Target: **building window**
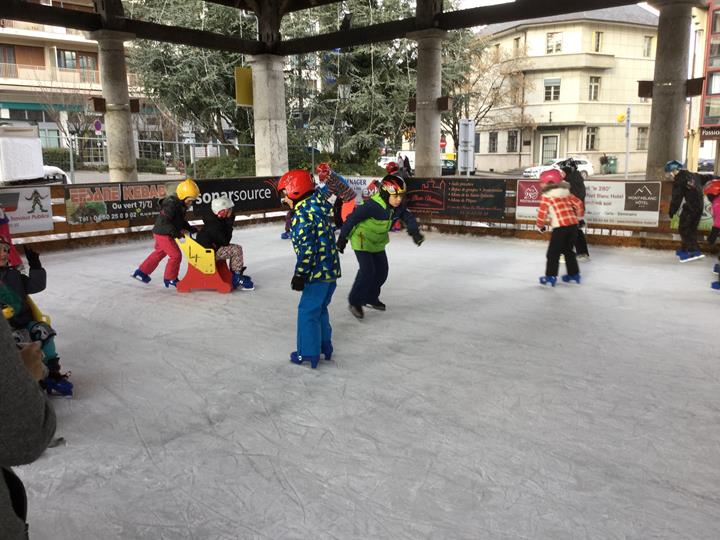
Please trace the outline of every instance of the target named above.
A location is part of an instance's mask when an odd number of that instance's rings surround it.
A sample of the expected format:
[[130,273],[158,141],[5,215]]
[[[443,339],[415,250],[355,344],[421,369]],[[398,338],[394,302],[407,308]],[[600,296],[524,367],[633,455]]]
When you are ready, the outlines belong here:
[[489,136],[488,153],[497,153],[498,141],[498,132],[489,132]]
[[560,79],[559,78],[555,79],[544,79],[544,92],[545,90],[544,99],[546,101],[558,101],[560,94]]
[[593,35],[593,51],[597,53],[601,52],[602,46],[603,36],[603,32],[596,31]]
[[518,57],[520,54],[520,47],[521,39],[520,37],[516,37],[515,39],[514,37],[513,48],[513,53],[514,57]]
[[40,134],[41,138],[41,143],[44,148],[60,148],[60,134],[59,130],[48,129],[46,130],[41,130]]
[[585,150],[597,150],[598,146],[598,127],[587,127],[586,130],[586,139]]
[[720,37],[711,37],[710,44],[710,48],[708,56],[708,67],[720,67]]
[[591,75],[589,85],[589,98],[588,96],[589,101],[598,101],[599,97],[600,86],[600,82],[601,78],[599,77],[592,77]]
[[77,54],[75,51],[71,51],[58,49],[57,52],[57,64],[59,68],[73,69],[77,69]]
[[708,73],[707,94],[720,94],[720,72],[711,72],[713,73]]
[[638,127],[637,132],[637,150],[648,150],[648,132],[650,130],[646,127]]
[[712,33],[715,34],[720,33],[720,10],[717,10],[713,12],[712,17]]
[[510,130],[508,131],[506,152],[509,153],[517,152],[518,148],[518,130]]
[[648,58],[652,57],[653,37],[651,36],[644,36],[643,51],[643,57]]
[[17,67],[15,59],[15,50],[14,46],[8,45],[0,45],[0,77],[5,78],[17,78]]
[[480,150],[480,133],[475,133],[474,140],[474,152],[479,154]]
[[562,32],[554,32],[552,33],[547,33],[546,40],[546,53],[549,54],[557,53],[562,51]]
[[708,124],[715,125],[720,124],[720,97],[709,97],[705,99],[705,105],[703,113],[703,123]]

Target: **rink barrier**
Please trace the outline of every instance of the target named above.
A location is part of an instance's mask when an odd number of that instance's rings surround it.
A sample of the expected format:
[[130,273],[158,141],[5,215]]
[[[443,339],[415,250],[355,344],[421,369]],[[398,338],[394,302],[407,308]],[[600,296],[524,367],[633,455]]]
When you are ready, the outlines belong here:
[[[144,220],[121,220],[82,224],[69,224],[66,219],[65,190],[64,186],[51,186],[53,221],[53,231],[16,234],[12,237],[18,244],[31,243],[44,250],[64,249],[125,242],[135,239],[145,239],[150,236],[155,217],[149,217]],[[505,179],[505,208],[501,219],[482,219],[461,215],[445,218],[420,213],[416,214],[418,221],[424,229],[455,234],[467,234],[547,240],[549,233],[541,234],[535,231],[533,222],[515,220],[515,212],[517,179]],[[673,182],[662,180],[659,222],[658,227],[647,227],[616,225],[589,226],[586,230],[588,242],[594,244],[661,249],[676,249],[679,244],[679,236],[676,230],[670,228],[670,221],[667,215]],[[286,212],[280,208],[264,211],[254,211],[236,215],[235,227],[282,221]],[[191,223],[196,224],[201,222],[191,219]]]

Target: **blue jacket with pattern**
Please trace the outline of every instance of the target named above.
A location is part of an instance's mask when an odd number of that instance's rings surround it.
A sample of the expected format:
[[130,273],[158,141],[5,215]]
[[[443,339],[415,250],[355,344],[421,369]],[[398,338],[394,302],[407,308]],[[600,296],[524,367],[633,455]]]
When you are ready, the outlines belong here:
[[332,211],[332,207],[320,192],[314,192],[311,196],[296,203],[291,220],[290,232],[293,245],[297,258],[295,269],[295,275],[303,277],[307,283],[322,281],[334,281],[341,276],[340,263],[330,216]]

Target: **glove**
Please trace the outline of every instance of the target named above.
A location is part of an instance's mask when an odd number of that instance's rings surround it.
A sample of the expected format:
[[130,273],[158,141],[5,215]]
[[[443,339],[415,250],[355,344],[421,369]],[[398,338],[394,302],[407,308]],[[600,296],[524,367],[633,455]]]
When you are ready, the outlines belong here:
[[301,291],[304,289],[305,283],[305,278],[301,276],[294,275],[291,280],[291,288],[292,290]]
[[541,233],[545,233],[547,231],[547,227],[544,225],[540,226],[536,226],[536,230]]
[[344,250],[347,244],[347,239],[342,237],[339,237],[336,242],[336,246],[339,253],[344,253]]
[[42,268],[39,257],[38,253],[28,246],[25,246],[24,249],[25,254],[28,264],[31,269],[38,269]]
[[5,319],[10,319],[14,316],[15,312],[13,308],[7,305],[2,308],[2,313]]
[[425,237],[418,231],[412,234],[412,238],[414,242],[417,246],[421,246],[421,245],[424,241]]

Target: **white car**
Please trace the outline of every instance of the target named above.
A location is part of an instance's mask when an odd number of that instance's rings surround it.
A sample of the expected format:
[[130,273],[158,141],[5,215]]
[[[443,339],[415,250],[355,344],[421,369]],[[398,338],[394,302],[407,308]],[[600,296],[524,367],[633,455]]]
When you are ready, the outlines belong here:
[[66,184],[71,183],[69,178],[67,174],[61,169],[55,166],[43,165],[44,173],[44,177],[45,183],[50,184]]
[[386,165],[391,162],[397,162],[397,160],[395,156],[381,156],[377,162],[378,166],[384,169],[385,169]]
[[[545,171],[553,168],[560,169],[560,164],[569,158],[558,158],[547,162],[542,165],[526,168],[523,172],[523,177],[528,178],[539,178],[540,174]],[[578,170],[583,178],[586,179],[590,176],[594,175],[594,170],[592,165],[588,160],[581,158],[572,158],[577,165]]]

